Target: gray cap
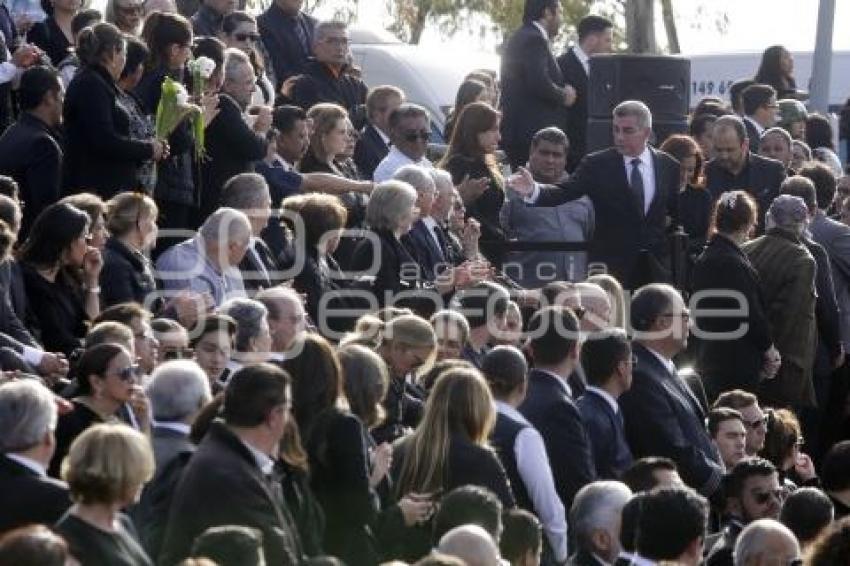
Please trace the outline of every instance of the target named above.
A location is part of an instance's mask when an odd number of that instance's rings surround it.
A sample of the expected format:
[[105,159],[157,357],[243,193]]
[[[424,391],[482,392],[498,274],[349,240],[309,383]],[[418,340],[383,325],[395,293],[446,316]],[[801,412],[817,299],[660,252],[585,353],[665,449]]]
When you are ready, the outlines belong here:
[[789,195],[780,195],[771,203],[768,213],[777,227],[793,227],[805,223],[807,219],[808,211],[804,201],[800,197]]

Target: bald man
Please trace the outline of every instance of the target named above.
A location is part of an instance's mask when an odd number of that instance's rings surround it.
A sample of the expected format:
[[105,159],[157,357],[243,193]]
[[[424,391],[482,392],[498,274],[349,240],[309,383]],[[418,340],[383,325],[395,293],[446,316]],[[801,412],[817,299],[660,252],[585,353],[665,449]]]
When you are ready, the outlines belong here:
[[781,523],[772,519],[762,519],[751,522],[741,533],[734,548],[734,563],[738,566],[767,566],[775,564],[791,564],[801,559],[801,552],[799,544],[791,530]]
[[443,554],[460,558],[466,562],[467,566],[501,566],[501,560],[498,547],[488,532],[478,525],[467,524],[453,529],[448,532],[440,539],[437,550]]

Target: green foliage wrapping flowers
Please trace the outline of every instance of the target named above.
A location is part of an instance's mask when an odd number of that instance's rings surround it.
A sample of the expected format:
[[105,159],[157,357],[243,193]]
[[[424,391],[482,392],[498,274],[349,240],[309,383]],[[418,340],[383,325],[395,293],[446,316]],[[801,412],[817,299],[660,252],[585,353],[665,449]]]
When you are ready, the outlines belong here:
[[167,76],[163,82],[160,100],[157,108],[155,128],[157,138],[162,139],[168,138],[184,119],[189,118],[192,122],[192,128],[195,135],[195,151],[197,157],[202,157],[204,153],[204,127],[201,109],[198,105],[190,103],[188,93],[183,85]]

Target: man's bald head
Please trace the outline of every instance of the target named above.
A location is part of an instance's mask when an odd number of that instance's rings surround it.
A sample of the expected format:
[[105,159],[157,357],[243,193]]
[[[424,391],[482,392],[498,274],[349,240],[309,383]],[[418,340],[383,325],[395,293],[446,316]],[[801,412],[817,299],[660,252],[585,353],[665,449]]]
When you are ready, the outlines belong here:
[[501,566],[501,561],[498,548],[489,533],[480,526],[468,524],[457,527],[446,533],[439,541],[438,552],[460,558],[465,561],[468,566]]
[[602,287],[594,283],[584,282],[579,282],[575,286],[579,293],[581,307],[585,310],[585,314],[582,320],[582,330],[591,331],[601,330],[610,326],[611,306],[610,298]]
[[772,519],[761,519],[752,522],[742,531],[736,543],[734,551],[734,563],[739,566],[766,566],[770,564],[788,564],[800,558],[800,545],[791,530],[781,523]]

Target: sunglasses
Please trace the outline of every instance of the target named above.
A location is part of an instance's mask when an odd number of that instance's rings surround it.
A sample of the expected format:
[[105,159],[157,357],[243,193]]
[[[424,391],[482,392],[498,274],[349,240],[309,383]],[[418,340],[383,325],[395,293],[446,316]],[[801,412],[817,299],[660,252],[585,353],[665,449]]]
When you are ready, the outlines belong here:
[[775,498],[778,502],[782,502],[784,499],[784,491],[781,487],[773,490],[764,492],[752,492],[752,497],[758,504],[763,505],[769,501],[771,497]]
[[428,141],[431,135],[430,131],[426,130],[422,130],[418,132],[413,131],[405,133],[403,137],[404,140],[412,143],[418,141]]
[[116,375],[122,382],[136,382],[140,374],[140,369],[138,365],[131,365],[117,372]]
[[176,349],[168,349],[163,352],[163,359],[169,361],[173,360],[188,359],[192,359],[194,356],[194,350],[191,348],[178,348]]
[[256,42],[260,39],[260,35],[256,33],[235,33],[234,38],[238,41],[243,42],[247,41]]

